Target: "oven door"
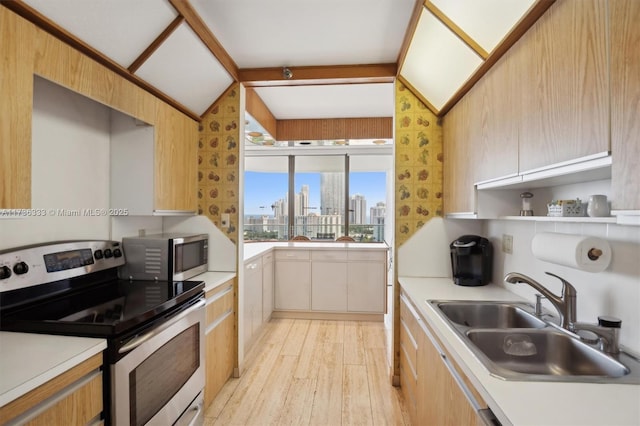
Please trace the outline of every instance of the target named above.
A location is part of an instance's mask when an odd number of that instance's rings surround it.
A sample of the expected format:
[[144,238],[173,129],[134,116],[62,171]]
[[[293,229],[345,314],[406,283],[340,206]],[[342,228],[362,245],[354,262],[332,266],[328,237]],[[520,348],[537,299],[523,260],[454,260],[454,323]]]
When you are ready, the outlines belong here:
[[204,321],[205,315],[203,299],[154,328],[133,338],[118,350],[122,353],[129,352],[123,357],[111,366],[111,418],[114,425],[172,425],[184,414],[196,418],[203,418],[197,410],[202,410],[202,404],[196,404],[196,410],[192,414],[184,413],[194,411],[192,404],[204,387]]

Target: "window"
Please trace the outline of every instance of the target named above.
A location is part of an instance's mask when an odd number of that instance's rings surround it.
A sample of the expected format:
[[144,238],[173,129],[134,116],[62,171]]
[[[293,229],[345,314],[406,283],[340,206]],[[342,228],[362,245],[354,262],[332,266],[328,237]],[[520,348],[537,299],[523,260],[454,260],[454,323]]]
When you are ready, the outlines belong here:
[[244,241],[288,240],[296,236],[305,236],[313,240],[333,241],[338,238],[347,235],[360,242],[380,242],[385,240],[385,224],[387,197],[387,176],[390,172],[391,155],[329,155],[247,156],[245,160],[244,197],[245,210]]

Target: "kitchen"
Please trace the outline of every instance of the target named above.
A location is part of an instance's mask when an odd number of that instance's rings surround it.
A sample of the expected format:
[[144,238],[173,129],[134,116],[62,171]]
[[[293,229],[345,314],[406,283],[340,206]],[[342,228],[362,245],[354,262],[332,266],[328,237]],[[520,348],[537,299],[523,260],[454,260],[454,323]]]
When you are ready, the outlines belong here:
[[[637,80],[637,73],[613,68],[609,72],[598,59],[608,51],[603,37],[590,39],[594,46],[563,39],[564,43],[577,43],[584,50],[576,49],[576,70],[586,70],[585,75],[565,74],[566,81],[545,81],[550,90],[568,89],[558,101],[574,106],[567,110],[558,103],[525,95],[532,101],[524,106],[540,110],[523,112],[506,102],[519,96],[501,96],[502,103],[490,100],[504,121],[475,116],[468,111],[491,110],[477,105],[501,87],[499,83],[510,84],[499,93],[516,93],[529,87],[518,87],[518,80],[505,78],[522,62],[535,69],[526,59],[541,57],[524,48],[509,51],[475,87],[444,118],[444,218],[435,217],[428,221],[413,208],[407,216],[395,216],[394,263],[399,277],[451,277],[447,245],[461,234],[472,233],[486,236],[495,244],[494,281],[499,288],[502,275],[516,270],[549,284],[542,272],[550,270],[569,280],[578,290],[578,320],[594,322],[602,313],[623,318],[620,342],[631,350],[639,351],[638,332],[638,227],[631,224],[639,207],[633,163],[638,156],[637,127],[637,83],[627,79],[605,78],[608,73],[621,72]],[[110,167],[108,145],[98,143],[95,147],[70,146],[67,153],[45,145],[43,149],[32,148],[32,101],[35,108],[33,73],[57,83],[154,126],[157,137],[156,160],[162,167],[149,166],[157,189],[150,196],[153,210],[194,210],[198,193],[192,189],[197,179],[195,142],[182,157],[171,144],[179,140],[198,141],[199,135],[193,119],[94,62],[11,12],[2,5],[2,30],[20,36],[18,41],[3,37],[2,51],[8,54],[3,66],[26,71],[3,71],[3,94],[1,125],[3,145],[3,208],[117,208],[109,203]],[[518,214],[521,189],[508,186],[473,190],[475,183],[509,175],[519,177],[517,165],[532,157],[531,152],[521,151],[528,158],[509,157],[513,143],[490,147],[491,136],[481,135],[487,142],[480,141],[462,127],[449,126],[457,120],[480,126],[490,123],[508,128],[490,128],[486,131],[518,133],[544,129],[544,135],[567,131],[552,127],[567,124],[576,139],[604,140],[609,148],[583,153],[575,150],[556,163],[604,151],[611,151],[610,177],[554,185],[558,188],[535,190],[533,210],[543,217],[548,200],[579,197],[585,201],[592,194],[606,193],[612,201],[612,210],[626,212],[613,218],[570,221],[511,219]],[[2,249],[26,244],[63,239],[111,238],[117,240],[126,235],[137,234],[139,229],[208,233],[219,249],[208,263],[212,271],[240,271],[242,242],[239,237],[240,211],[230,212],[230,228],[213,226],[230,205],[238,205],[239,177],[236,173],[235,194],[228,194],[220,183],[220,193],[227,197],[217,215],[185,218],[137,214],[126,217],[53,217],[2,221]],[[609,240],[614,254],[610,268],[598,275],[531,260],[530,242],[535,234],[546,231],[597,236]],[[533,52],[545,52],[545,28],[559,32],[568,13],[583,13],[597,31],[605,31],[603,8],[634,11],[633,2],[589,2],[581,9],[582,2],[557,1],[519,43],[533,43]],[[487,152],[473,152],[478,164],[494,169],[475,175],[462,173],[468,154],[460,158],[448,149],[469,153],[471,148],[452,148],[447,136],[458,131],[457,141],[479,143]],[[237,108],[223,108],[219,114],[237,114],[226,119],[239,121],[241,89],[227,92],[222,100]],[[621,48],[610,48],[611,57],[636,58],[633,44],[619,40]],[[47,136],[62,122],[43,117],[45,126],[33,128],[33,141],[37,144],[36,130]],[[508,290],[530,301],[536,300],[526,285],[508,286]],[[594,78],[593,86],[600,91],[577,89],[568,82],[582,82]],[[503,234],[513,236],[512,255],[501,251]],[[83,149],[84,161],[69,165],[65,156]],[[562,62],[569,48],[561,44],[549,59]],[[403,157],[398,155],[403,145],[396,143],[396,170],[404,170]],[[48,87],[54,94],[41,100],[52,104],[63,95]],[[638,410],[627,413],[632,420],[619,422],[638,423]],[[615,36],[638,37],[627,27]],[[92,114],[101,118],[111,113],[98,107]],[[60,162],[69,170],[69,181],[60,174]],[[491,148],[505,161],[491,161]],[[81,102],[73,113],[92,108]],[[520,170],[536,169],[541,164],[529,164]],[[496,170],[501,166],[515,166],[517,170]],[[178,179],[168,169],[185,172]],[[239,166],[223,165],[230,174]],[[511,114],[523,114],[528,120],[519,120]],[[450,219],[466,215],[481,219]],[[512,423],[524,422],[516,413]],[[394,360],[394,371],[397,376],[399,360]],[[438,137],[435,133],[430,142],[437,145]],[[21,53],[34,51],[34,59]],[[396,140],[402,123],[396,123]],[[82,126],[71,126],[78,131],[87,130]],[[103,128],[96,134],[109,134]],[[505,382],[505,389],[514,384]]]

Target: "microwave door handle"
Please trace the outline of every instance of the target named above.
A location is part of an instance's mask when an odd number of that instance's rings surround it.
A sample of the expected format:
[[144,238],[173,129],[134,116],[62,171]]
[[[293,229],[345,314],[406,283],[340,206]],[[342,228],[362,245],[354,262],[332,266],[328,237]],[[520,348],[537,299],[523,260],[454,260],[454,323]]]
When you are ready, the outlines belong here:
[[118,351],[119,354],[123,354],[133,350],[164,330],[168,328],[181,319],[185,317],[195,310],[204,307],[206,303],[204,298],[186,310],[171,318],[171,320],[164,323],[150,331],[134,338],[121,347]]
[[476,241],[472,241],[468,243],[462,243],[459,241],[455,241],[453,244],[454,247],[459,248],[464,248],[471,247],[475,245],[476,245]]

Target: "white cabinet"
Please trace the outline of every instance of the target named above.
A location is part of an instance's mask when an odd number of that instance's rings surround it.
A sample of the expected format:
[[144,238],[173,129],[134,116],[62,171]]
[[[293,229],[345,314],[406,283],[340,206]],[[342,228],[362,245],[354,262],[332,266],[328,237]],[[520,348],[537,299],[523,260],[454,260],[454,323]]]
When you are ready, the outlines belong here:
[[276,250],[275,279],[275,301],[274,306],[275,310],[301,310],[306,311],[310,310],[311,298],[311,266],[309,252],[308,250]]
[[275,298],[275,311],[294,311],[315,312],[331,314],[337,313],[346,314],[381,314],[385,313],[387,249],[380,248],[375,250],[369,249],[276,249]]
[[245,263],[244,289],[243,327],[245,348],[249,347],[255,334],[262,325],[262,272],[262,258],[258,258]]
[[347,310],[347,264],[346,253],[343,251],[313,251],[311,268],[312,272],[312,278],[311,309],[315,311],[332,311],[343,312]]
[[273,311],[274,299],[274,258],[273,253],[267,253],[262,258],[262,321],[267,322],[271,317]]
[[386,286],[385,273],[386,271],[385,264],[381,262],[364,262],[360,261],[354,262],[348,262],[348,274],[347,311],[353,312],[383,313],[385,309],[385,296]]

